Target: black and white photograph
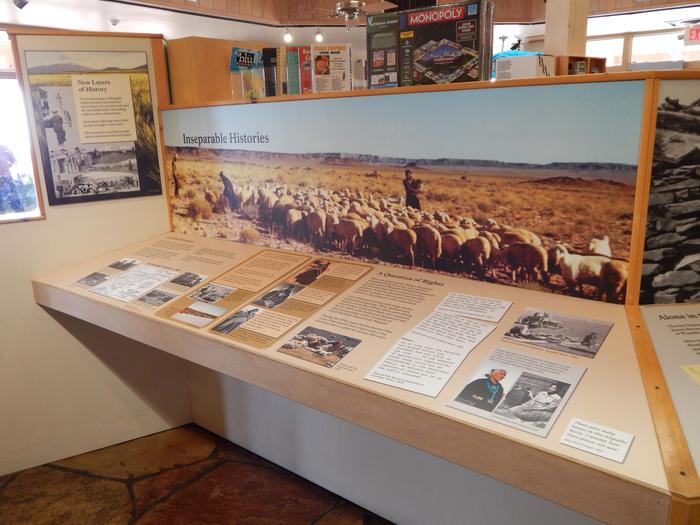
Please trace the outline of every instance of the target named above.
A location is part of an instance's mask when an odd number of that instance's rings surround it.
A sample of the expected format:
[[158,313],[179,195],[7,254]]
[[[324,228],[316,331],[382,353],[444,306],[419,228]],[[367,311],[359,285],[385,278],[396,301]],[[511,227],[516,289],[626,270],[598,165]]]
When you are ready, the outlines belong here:
[[576,386],[586,371],[584,367],[566,364],[536,357],[519,351],[501,348],[493,348],[489,356],[457,392],[448,406],[479,417],[542,437],[546,437],[572,394]]
[[288,340],[278,351],[325,367],[331,368],[347,355],[360,344],[361,340],[346,336],[326,330],[309,326]]
[[227,310],[207,303],[200,302],[196,302],[191,304],[187,307],[173,315],[171,318],[197,327],[203,327],[209,324],[218,317],[219,317],[225,314]]
[[295,283],[306,286],[311,284],[317,280],[328,268],[330,265],[330,261],[322,259],[316,259],[293,278]]
[[141,261],[134,259],[127,258],[123,258],[116,261],[109,265],[109,267],[118,270],[125,271],[140,263]]
[[508,370],[501,368],[494,368],[485,373],[480,377],[476,378],[464,387],[455,398],[456,402],[462,403],[491,413],[504,397],[504,387],[501,382],[508,376]]
[[571,385],[565,382],[553,380],[547,377],[535,375],[524,371],[505,397],[493,412],[498,415],[540,428],[545,428],[564,398]]
[[104,282],[109,279],[109,275],[97,272],[94,272],[84,277],[77,281],[78,283],[83,284],[89,287],[93,287]]
[[697,169],[699,161],[697,153],[700,146],[700,79],[686,81],[664,80],[660,82],[657,112],[648,214],[640,296],[640,304],[700,303],[700,295],[697,284],[699,275],[697,262],[700,258],[700,229],[697,222],[700,212],[698,183],[699,173]]
[[303,286],[296,285],[288,283],[284,283],[273,288],[260,297],[254,304],[266,307],[271,309],[275,308],[291,297],[304,288]]
[[589,358],[594,358],[598,352],[614,323],[573,316],[532,308],[526,308],[518,319],[504,335],[504,339],[509,341],[534,345],[540,347]]
[[154,307],[159,307],[173,299],[177,297],[177,294],[169,291],[159,289],[155,289],[142,296],[137,299],[137,302],[146,305]]
[[256,316],[261,310],[261,308],[253,306],[248,306],[236,312],[231,316],[212,328],[213,331],[222,334],[228,334],[240,327],[249,320]]
[[207,303],[215,303],[227,297],[236,290],[234,288],[228,287],[214,283],[206,285],[190,294],[189,297],[193,299]]
[[176,277],[170,281],[171,283],[190,288],[194,287],[198,285],[207,278],[207,276],[193,272],[184,272]]

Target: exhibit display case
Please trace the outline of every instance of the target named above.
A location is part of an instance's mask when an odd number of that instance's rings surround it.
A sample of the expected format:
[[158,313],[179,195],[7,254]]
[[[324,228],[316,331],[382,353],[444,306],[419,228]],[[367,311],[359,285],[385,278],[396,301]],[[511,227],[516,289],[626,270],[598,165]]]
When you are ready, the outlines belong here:
[[694,466],[698,456],[695,410],[699,402],[696,305],[700,280],[697,209],[700,76],[696,74],[647,72],[378,90],[370,93],[280,97],[257,103],[161,106],[162,162],[172,231],[33,280],[37,302],[355,424],[602,521],[614,523],[693,523],[699,519],[700,483]]

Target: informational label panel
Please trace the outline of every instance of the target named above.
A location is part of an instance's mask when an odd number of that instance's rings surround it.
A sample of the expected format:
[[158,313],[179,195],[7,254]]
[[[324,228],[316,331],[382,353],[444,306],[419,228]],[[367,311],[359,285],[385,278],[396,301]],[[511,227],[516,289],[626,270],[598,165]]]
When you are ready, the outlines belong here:
[[561,443],[623,464],[627,454],[634,438],[631,434],[593,423],[579,419],[573,418],[561,438]]
[[470,351],[476,347],[496,326],[491,324],[455,316],[436,311],[423,320],[414,328],[402,337],[367,375],[366,379],[434,397],[438,395],[446,383]]
[[[594,317],[613,324],[598,355],[594,359],[514,340],[503,343],[502,338],[529,306],[536,312],[557,312],[555,320],[529,312],[528,324],[544,324],[552,337],[558,329],[571,338],[572,316],[581,312],[584,301],[458,279],[448,275],[384,266],[374,266],[355,260],[171,233],[80,264],[34,281],[39,303],[53,308],[65,303],[61,294],[80,304],[87,320],[104,319],[107,327],[118,321],[128,337],[148,339],[148,331],[155,330],[164,342],[161,349],[223,373],[231,373],[240,359],[255,356],[260,371],[302,369],[318,399],[328,399],[328,381],[336,380],[355,389],[359,400],[369,392],[484,431],[484,436],[495,435],[525,443],[604,471],[666,490],[663,467],[622,306],[598,303]],[[700,391],[692,377],[699,369],[700,361],[683,358],[676,369],[687,384]],[[694,318],[687,314],[673,330],[693,349]],[[442,434],[439,422],[434,429],[437,441]]]
[[109,76],[83,75],[71,77],[74,97],[77,112],[76,114],[81,142],[85,144],[92,143],[137,141],[130,77],[127,75],[113,75]]
[[26,35],[18,37],[20,48],[27,49],[22,53],[26,92],[35,142],[40,159],[50,205],[161,194],[162,190],[157,126],[159,117],[152,98],[149,66],[151,45],[149,41],[143,51],[127,51],[56,49],[31,49],[32,36]]
[[309,260],[308,256],[269,250],[264,250],[200,287],[194,288],[190,293],[157,312],[157,316],[193,326],[200,327],[206,326],[243,305],[254,297],[256,293],[268,287],[295,268]]
[[696,465],[700,465],[700,419],[698,415],[698,406],[700,406],[700,386],[695,371],[700,370],[700,305],[682,305],[645,307],[641,308],[644,320],[653,344],[693,459]]

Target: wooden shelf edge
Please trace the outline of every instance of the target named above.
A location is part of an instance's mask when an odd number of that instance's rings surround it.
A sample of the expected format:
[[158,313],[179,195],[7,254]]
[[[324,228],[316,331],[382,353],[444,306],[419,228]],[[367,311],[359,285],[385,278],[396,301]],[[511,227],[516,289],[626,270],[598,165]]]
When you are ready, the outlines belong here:
[[666,72],[652,71],[605,73],[581,75],[566,75],[508,80],[467,82],[437,85],[428,85],[375,89],[366,89],[328,93],[300,95],[286,95],[260,98],[254,101],[246,100],[225,100],[199,103],[175,104],[160,107],[162,111],[169,110],[210,107],[245,104],[270,103],[288,101],[318,100],[334,98],[343,98],[361,96],[375,96],[399,94],[467,90],[474,89],[494,89],[512,87],[541,86],[551,85],[644,80],[663,79],[700,79],[700,70],[698,71],[670,71]]
[[643,381],[665,468],[670,492],[684,501],[697,500],[696,505],[700,504],[700,481],[674,406],[651,339],[646,328],[639,306],[625,305],[627,316]]
[[[485,430],[328,377],[272,359],[128,310],[115,307],[39,281],[33,281],[35,300],[39,304],[149,345],[186,360],[236,378],[312,408],[339,418],[584,514],[609,523],[631,524],[643,522],[665,523],[670,511],[671,495],[667,492],[640,484]],[[571,490],[571,482],[576,479],[576,490]]]

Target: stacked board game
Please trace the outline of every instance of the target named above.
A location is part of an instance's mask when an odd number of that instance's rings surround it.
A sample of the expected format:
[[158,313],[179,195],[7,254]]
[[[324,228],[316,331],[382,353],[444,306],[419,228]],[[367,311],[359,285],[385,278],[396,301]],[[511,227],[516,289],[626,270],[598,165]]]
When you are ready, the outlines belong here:
[[[368,67],[368,84],[370,88],[430,84],[441,84],[486,79],[490,73],[490,44],[492,21],[492,4],[484,0],[474,0],[448,5],[370,16],[367,23]],[[398,65],[395,60],[398,51]]]

